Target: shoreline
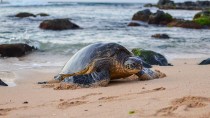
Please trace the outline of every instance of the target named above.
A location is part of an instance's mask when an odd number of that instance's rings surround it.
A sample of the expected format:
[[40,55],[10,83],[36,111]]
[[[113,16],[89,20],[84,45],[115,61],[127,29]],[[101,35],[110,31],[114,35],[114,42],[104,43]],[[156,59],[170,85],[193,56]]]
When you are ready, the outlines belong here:
[[145,118],[150,117],[160,118],[164,117],[171,118],[181,117],[204,118],[208,118],[210,111],[210,91],[209,87],[210,79],[210,73],[208,72],[210,69],[210,65],[196,65],[201,59],[180,59],[171,61],[175,66],[154,66],[154,68],[166,73],[167,77],[166,78],[147,81],[126,80],[128,79],[112,81],[107,87],[89,88],[84,88],[73,90],[53,90],[53,88],[43,88],[39,85],[35,84],[39,81],[46,81],[52,79],[52,77],[60,71],[60,68],[50,67],[39,69],[41,68],[28,69],[15,71],[14,74],[17,79],[17,86],[13,87],[0,87],[0,92],[2,96],[0,100],[0,116],[7,117],[67,117],[65,118],[74,117],[80,117],[85,116],[89,118],[104,117],[108,117],[112,116],[116,118],[139,117]]
[[[36,62],[35,60],[37,59],[30,60],[38,55],[31,54],[29,55],[24,56],[26,57],[16,58],[11,58],[1,59],[0,61],[4,62],[4,64],[1,64],[0,79],[1,79],[10,86],[7,87],[13,87],[18,86],[19,81],[23,79],[24,80],[25,78],[18,77],[14,76],[19,74],[18,73],[23,71],[43,70],[50,69],[57,70],[57,73],[59,73],[66,62],[70,59],[72,55],[68,57],[66,55],[64,59],[60,60],[56,59],[52,61],[58,61],[58,64],[54,65],[56,66],[46,64],[42,65],[43,63],[44,62],[49,63],[53,63],[51,62],[47,62],[45,59],[42,63],[40,62]],[[176,62],[180,62],[185,61],[184,65],[185,64],[188,63],[189,60],[189,63],[193,63],[196,65],[197,65],[203,60],[209,57],[207,56],[202,56],[198,58],[187,56],[190,58],[182,57],[178,57],[166,56],[168,60],[172,65],[177,64],[181,65],[180,64]],[[39,60],[42,60],[43,57],[38,57]],[[152,66],[155,67],[160,67],[156,65],[155,65]],[[1,70],[4,68],[6,68],[5,70]],[[33,61],[29,63],[28,62],[28,61]],[[166,66],[159,66],[161,67],[165,67]],[[8,68],[6,67],[9,65],[10,65]],[[52,58],[51,56],[50,58]]]

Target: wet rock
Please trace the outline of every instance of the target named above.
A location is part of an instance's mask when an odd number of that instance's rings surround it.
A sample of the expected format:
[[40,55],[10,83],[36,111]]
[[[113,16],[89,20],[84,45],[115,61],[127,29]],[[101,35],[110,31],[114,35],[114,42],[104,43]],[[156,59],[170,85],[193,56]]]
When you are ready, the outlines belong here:
[[176,19],[178,20],[174,20],[168,24],[166,24],[170,27],[180,27],[185,28],[198,29],[202,29],[203,27],[203,26],[193,21],[183,20],[182,20]]
[[150,3],[147,4],[145,4],[144,7],[151,7],[156,6]]
[[199,65],[206,65],[210,64],[210,58],[207,59],[202,61]]
[[157,12],[151,15],[150,16],[148,22],[150,24],[155,24],[166,25],[172,21],[173,19],[171,15],[167,13],[162,12],[164,11],[157,10]]
[[149,50],[145,50],[138,48],[136,48],[132,50],[132,52],[135,56],[139,56],[140,58],[146,62],[151,65],[167,66],[171,66],[171,64],[169,64],[167,60],[164,56],[159,53]]
[[17,14],[16,13],[15,17],[23,18],[28,17],[35,17],[37,16],[31,13],[25,12],[21,12]]
[[201,25],[205,28],[210,28],[210,10],[205,10],[203,11],[198,13],[194,16],[193,21]]
[[193,19],[195,20],[196,19],[202,17],[210,17],[210,10],[206,10],[199,12],[196,14],[195,15]]
[[48,14],[44,13],[40,13],[35,16],[38,16],[44,17],[47,16],[51,16]]
[[156,35],[152,35],[151,37],[161,39],[169,39],[170,37],[166,34],[154,34]]
[[175,3],[171,0],[159,0],[157,4],[157,6],[161,9],[177,9],[192,10],[198,10],[209,9],[210,7],[210,1],[197,1],[195,2],[191,1],[187,1],[183,2]]
[[139,11],[133,15],[132,21],[133,20],[142,21],[147,22],[149,20],[149,16],[153,13],[148,9],[144,9],[146,10]]
[[210,5],[210,1],[206,1],[208,0],[204,1],[196,1],[196,5],[204,8],[207,7],[209,7]]
[[158,6],[169,5],[174,5],[174,2],[170,0],[159,0],[157,4]]
[[[127,25],[130,26],[138,26],[142,25],[137,22],[137,21],[141,21],[146,23],[149,24],[162,25],[160,26],[177,27],[187,28],[196,29],[210,29],[210,12],[209,10],[201,12],[195,15],[194,20],[190,21],[191,20],[176,19],[174,18],[169,14],[159,10],[158,9],[156,13],[151,13],[149,9],[145,9],[145,10],[140,11],[135,14],[134,15],[132,19],[133,20],[137,20],[132,22]],[[185,4],[189,4],[191,3],[187,3]]]
[[0,47],[0,57],[20,57],[25,55],[35,49],[35,48],[30,46],[26,44],[18,43],[20,44],[1,44]]
[[0,79],[0,86],[9,86],[7,84]]
[[131,27],[140,26],[142,25],[136,22],[132,22],[127,25],[129,26],[133,26]]
[[79,26],[75,24],[70,21],[68,20],[70,19],[54,19],[52,20],[45,20],[41,23],[39,27],[42,29],[56,30],[60,30],[73,29],[77,29],[81,28]]
[[[172,21],[173,19],[173,17],[169,14],[159,10],[155,13],[152,13],[149,9],[145,9],[145,10],[140,11],[134,14],[133,18],[131,19],[133,20],[146,22],[150,24],[165,25]],[[132,21],[130,25],[134,25],[137,26],[137,24],[133,24]]]
[[185,1],[183,4],[183,6],[191,6],[195,7],[196,5],[196,3],[191,1]]

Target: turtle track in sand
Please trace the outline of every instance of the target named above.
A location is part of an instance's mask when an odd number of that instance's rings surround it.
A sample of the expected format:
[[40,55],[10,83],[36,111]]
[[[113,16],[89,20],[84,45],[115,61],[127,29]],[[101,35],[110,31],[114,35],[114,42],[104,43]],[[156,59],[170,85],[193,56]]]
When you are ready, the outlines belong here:
[[155,116],[167,116],[172,114],[178,109],[181,107],[184,107],[184,109],[182,110],[186,111],[190,110],[192,108],[200,108],[208,106],[208,105],[210,102],[210,98],[198,96],[187,96],[185,97],[179,98],[174,100],[171,102],[171,106],[167,107],[161,109],[156,112]]

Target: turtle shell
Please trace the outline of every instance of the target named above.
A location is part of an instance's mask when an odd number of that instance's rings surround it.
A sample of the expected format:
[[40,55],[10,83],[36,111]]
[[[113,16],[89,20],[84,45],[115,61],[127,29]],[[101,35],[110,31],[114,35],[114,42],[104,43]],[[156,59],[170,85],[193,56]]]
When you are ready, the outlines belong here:
[[124,47],[118,44],[114,43],[95,43],[90,45],[89,45],[83,48],[73,55],[70,59],[65,65],[62,70],[60,74],[72,74],[80,72],[86,69],[91,63],[92,62],[96,59],[105,58],[114,58],[114,60],[124,62],[124,58],[125,59],[128,57],[132,56],[132,53],[130,52]]

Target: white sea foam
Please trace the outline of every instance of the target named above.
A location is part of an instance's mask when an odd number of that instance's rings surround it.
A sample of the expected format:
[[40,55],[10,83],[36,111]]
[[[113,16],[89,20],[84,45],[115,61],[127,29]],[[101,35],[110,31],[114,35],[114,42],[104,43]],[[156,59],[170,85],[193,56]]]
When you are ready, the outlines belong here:
[[16,6],[23,6],[36,5],[46,5],[48,2],[45,0],[9,0],[7,1],[11,4],[9,5]]

